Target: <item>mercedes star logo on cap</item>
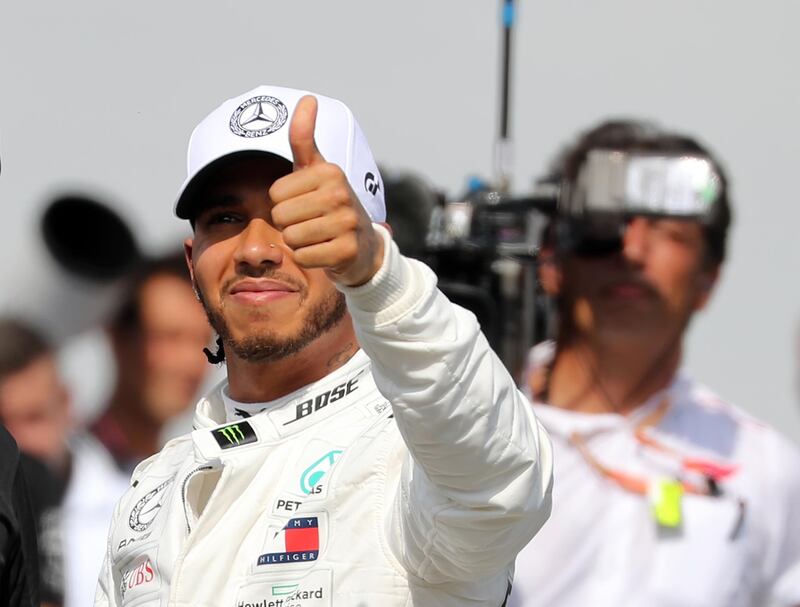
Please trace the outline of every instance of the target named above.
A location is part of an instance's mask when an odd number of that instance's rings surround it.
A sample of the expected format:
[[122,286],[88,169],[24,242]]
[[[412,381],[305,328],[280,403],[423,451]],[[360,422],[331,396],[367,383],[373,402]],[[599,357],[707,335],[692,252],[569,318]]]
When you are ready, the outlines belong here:
[[238,106],[231,116],[229,125],[232,132],[238,136],[250,138],[266,136],[280,129],[287,122],[288,112],[286,107],[279,99],[269,96],[258,96],[249,99]]

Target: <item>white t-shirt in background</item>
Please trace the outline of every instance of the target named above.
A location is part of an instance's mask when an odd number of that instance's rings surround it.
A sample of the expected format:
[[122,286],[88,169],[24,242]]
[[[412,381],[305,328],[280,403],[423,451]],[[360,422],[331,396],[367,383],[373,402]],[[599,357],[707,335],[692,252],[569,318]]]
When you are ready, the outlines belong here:
[[[517,558],[514,584],[508,607],[621,607],[722,607],[800,604],[800,452],[776,431],[757,421],[681,374],[665,393],[656,395],[630,415],[577,413],[535,403],[535,413],[552,437],[554,452],[554,490],[552,517]],[[596,470],[570,441],[571,433],[579,433],[591,457],[608,469],[648,480],[686,475],[680,456],[707,461],[732,471],[719,482],[720,497],[684,494],[680,502],[681,520],[677,528],[659,526],[653,513],[653,503],[647,497],[626,490]],[[636,440],[635,428],[667,398],[669,405],[658,426],[645,430],[658,444],[680,455],[675,456]]]

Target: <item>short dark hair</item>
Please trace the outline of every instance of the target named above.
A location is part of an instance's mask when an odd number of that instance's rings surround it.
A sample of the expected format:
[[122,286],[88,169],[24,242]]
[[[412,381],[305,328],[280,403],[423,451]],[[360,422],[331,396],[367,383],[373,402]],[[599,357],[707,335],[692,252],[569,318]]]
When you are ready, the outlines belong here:
[[39,331],[30,324],[19,318],[0,318],[0,380],[25,368],[39,358],[52,352],[52,345]]
[[164,255],[145,259],[138,263],[125,282],[121,299],[110,319],[109,325],[112,330],[119,331],[127,331],[139,329],[141,321],[140,311],[141,305],[141,292],[146,283],[153,277],[165,275],[179,278],[191,286],[191,280],[183,251],[175,251]]
[[591,150],[605,149],[629,152],[661,152],[674,154],[687,153],[698,154],[708,158],[721,180],[719,195],[717,202],[718,208],[712,222],[704,227],[709,259],[712,263],[719,264],[725,260],[728,231],[732,220],[732,214],[728,190],[728,180],[724,170],[712,153],[694,138],[685,134],[665,130],[654,123],[642,120],[630,119],[616,119],[606,121],[582,133],[575,142],[562,149],[551,164],[548,181],[573,183]]
[[293,165],[291,161],[276,154],[259,151],[241,151],[226,155],[214,161],[195,175],[187,186],[182,196],[183,202],[181,206],[189,221],[193,231],[195,230],[197,217],[205,211],[214,206],[214,200],[210,203],[206,200],[198,199],[198,196],[217,173],[226,168],[251,158],[268,158],[281,165],[285,174],[291,174]]

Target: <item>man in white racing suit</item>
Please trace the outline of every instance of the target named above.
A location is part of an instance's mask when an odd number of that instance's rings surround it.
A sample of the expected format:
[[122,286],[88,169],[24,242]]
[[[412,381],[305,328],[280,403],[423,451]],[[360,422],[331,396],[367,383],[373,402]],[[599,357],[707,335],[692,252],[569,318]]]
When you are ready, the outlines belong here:
[[552,468],[549,440],[498,358],[492,353],[472,314],[450,303],[437,289],[435,277],[428,267],[400,255],[386,228],[376,223],[384,220],[383,184],[368,145],[350,110],[339,101],[291,89],[263,86],[224,103],[196,128],[189,144],[188,175],[176,205],[177,216],[191,220],[195,235],[185,245],[196,289],[216,330],[229,377],[197,405],[194,433],[169,442],[160,453],[139,465],[112,521],[106,562],[98,586],[96,605],[289,607],[500,606],[506,601],[515,556],[549,517]]

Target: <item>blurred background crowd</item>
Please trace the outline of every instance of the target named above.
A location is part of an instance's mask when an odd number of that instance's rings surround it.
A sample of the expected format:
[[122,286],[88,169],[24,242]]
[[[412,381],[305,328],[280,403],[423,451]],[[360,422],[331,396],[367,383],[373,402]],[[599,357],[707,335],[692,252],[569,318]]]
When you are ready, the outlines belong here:
[[[510,73],[508,146],[495,148],[502,105],[502,2],[417,1],[380,5],[350,1],[309,4],[241,1],[235,8],[187,2],[121,4],[87,0],[75,3],[25,3],[0,7],[0,231],[0,420],[20,446],[38,526],[43,604],[74,606],[91,605],[112,511],[136,464],[156,452],[166,439],[191,429],[191,408],[202,389],[224,376],[224,369],[208,364],[203,350],[214,338],[192,289],[180,246],[188,228],[171,216],[173,197],[183,177],[185,142],[192,126],[221,99],[264,82],[307,88],[346,100],[357,116],[384,171],[389,221],[404,253],[425,258],[435,246],[430,227],[447,202],[478,199],[497,185],[497,153],[504,153],[504,190],[522,200],[535,194],[534,184],[552,168],[552,157],[580,132],[608,118],[642,118],[694,136],[711,147],[727,173],[734,220],[714,298],[687,335],[683,366],[729,401],[800,443],[800,284],[795,279],[800,251],[800,206],[793,202],[800,149],[800,81],[796,76],[800,44],[793,28],[800,18],[800,4],[792,0],[647,3],[619,0],[589,3],[518,1]],[[453,298],[474,309],[494,345],[533,398],[544,350],[528,357],[528,348],[552,335],[544,288],[537,276],[503,308],[488,286],[440,255]]]

